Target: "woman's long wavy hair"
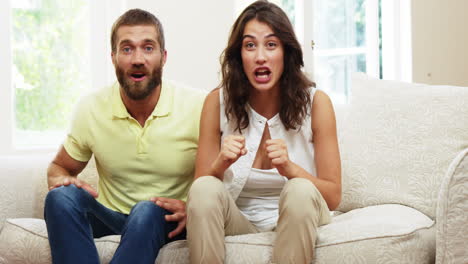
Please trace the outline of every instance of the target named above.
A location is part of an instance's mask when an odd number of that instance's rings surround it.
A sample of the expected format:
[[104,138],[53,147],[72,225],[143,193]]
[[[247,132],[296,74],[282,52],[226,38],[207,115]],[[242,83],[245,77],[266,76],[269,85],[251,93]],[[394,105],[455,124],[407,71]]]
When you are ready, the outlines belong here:
[[235,22],[232,28],[227,47],[223,52],[220,59],[221,65],[222,80],[220,86],[224,91],[225,114],[228,120],[235,120],[236,124],[236,129],[240,132],[249,125],[249,120],[246,108],[252,87],[243,69],[241,53],[242,43],[245,26],[250,21],[255,19],[270,26],[283,44],[284,52],[284,70],[279,81],[280,89],[280,108],[279,112],[280,118],[286,129],[295,129],[301,126],[311,104],[310,93],[310,87],[315,87],[315,83],[308,79],[306,75],[301,70],[304,65],[303,58],[303,54],[299,43],[294,33],[293,27],[284,11],[276,5],[267,1],[260,0],[253,3],[244,10]]

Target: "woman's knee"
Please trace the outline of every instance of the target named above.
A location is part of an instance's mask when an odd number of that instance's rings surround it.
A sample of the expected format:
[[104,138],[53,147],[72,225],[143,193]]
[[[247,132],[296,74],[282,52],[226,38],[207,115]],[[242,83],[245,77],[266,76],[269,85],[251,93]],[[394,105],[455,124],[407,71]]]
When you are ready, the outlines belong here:
[[223,184],[221,180],[215,177],[211,176],[204,176],[195,180],[192,185],[189,192],[187,205],[189,213],[194,210],[200,211],[201,210],[210,210],[214,207],[217,207],[219,202],[225,198],[226,192]]
[[296,178],[288,181],[282,191],[280,197],[280,206],[282,210],[285,210],[292,214],[296,215],[300,218],[306,216],[303,214],[307,214],[314,210],[319,208],[322,204],[321,200],[323,199],[320,193],[313,183],[309,180],[300,178],[301,179]]
[[314,184],[309,180],[302,178],[296,178],[289,180],[285,185],[280,195],[286,198],[293,199],[297,199],[301,200],[306,199],[316,199],[319,194],[320,196],[320,193]]
[[212,176],[204,176],[196,179],[193,183],[190,189],[189,194],[189,200],[190,198],[194,199],[211,198],[215,197],[221,194],[224,190],[224,186],[220,179],[217,178]]

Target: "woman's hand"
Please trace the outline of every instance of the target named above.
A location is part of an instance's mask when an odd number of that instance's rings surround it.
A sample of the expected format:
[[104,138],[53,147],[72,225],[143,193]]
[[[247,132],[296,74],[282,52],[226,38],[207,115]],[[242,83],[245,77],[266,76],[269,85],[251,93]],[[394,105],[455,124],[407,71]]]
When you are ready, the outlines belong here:
[[225,137],[221,145],[221,148],[219,153],[211,168],[211,175],[216,176],[222,175],[226,169],[235,162],[242,156],[246,154],[247,150],[245,146],[245,137],[238,135],[230,135]]
[[289,159],[287,147],[285,142],[281,139],[270,139],[266,141],[266,149],[267,155],[270,160],[272,164],[278,171],[281,175],[286,177],[290,179],[295,177],[297,168],[297,165]]

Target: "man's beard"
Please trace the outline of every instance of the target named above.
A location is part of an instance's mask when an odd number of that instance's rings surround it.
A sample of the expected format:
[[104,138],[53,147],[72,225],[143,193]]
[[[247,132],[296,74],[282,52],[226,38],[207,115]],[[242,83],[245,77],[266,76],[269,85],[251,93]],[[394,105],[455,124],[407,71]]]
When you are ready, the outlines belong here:
[[[133,100],[140,100],[144,99],[150,95],[154,91],[156,87],[160,85],[162,81],[162,66],[155,67],[153,71],[149,75],[146,71],[147,83],[145,87],[143,82],[135,82],[130,79],[125,73],[123,69],[116,65],[116,72],[117,78],[126,95]],[[144,67],[133,67],[132,70],[144,71]]]

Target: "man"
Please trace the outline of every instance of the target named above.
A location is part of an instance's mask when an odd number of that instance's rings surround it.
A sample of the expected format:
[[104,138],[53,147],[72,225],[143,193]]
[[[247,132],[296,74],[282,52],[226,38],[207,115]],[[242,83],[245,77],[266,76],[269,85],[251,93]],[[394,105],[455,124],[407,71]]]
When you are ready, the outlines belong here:
[[[204,97],[203,93],[185,88],[177,88],[161,80],[162,69],[166,61],[167,53],[165,49],[163,29],[158,19],[150,13],[139,9],[126,11],[113,25],[111,38],[112,58],[119,84],[85,98],[78,106],[69,134],[57,155],[48,168],[48,185],[50,190],[45,201],[45,214],[53,263],[100,263],[93,238],[117,234],[122,235],[120,244],[115,253],[111,263],[154,263],[160,248],[170,241],[185,238],[185,201],[187,192],[193,177],[194,163],[198,140],[199,118]],[[99,176],[98,193],[91,185],[77,178],[94,153]]]

